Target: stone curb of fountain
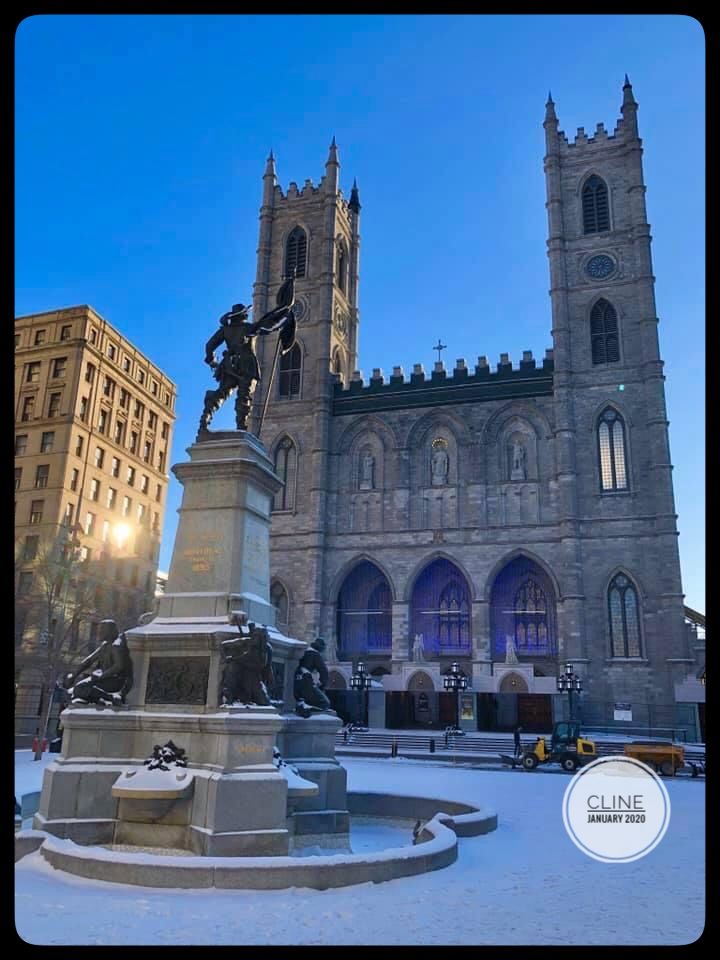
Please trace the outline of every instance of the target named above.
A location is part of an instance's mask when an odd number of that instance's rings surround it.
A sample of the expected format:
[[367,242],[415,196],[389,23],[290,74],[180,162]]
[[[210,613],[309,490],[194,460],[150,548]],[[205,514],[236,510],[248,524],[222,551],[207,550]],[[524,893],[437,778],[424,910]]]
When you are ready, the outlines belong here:
[[453,801],[389,794],[348,792],[348,807],[357,814],[421,819],[432,811],[422,829],[417,845],[391,848],[377,853],[332,855],[298,859],[294,857],[181,857],[113,852],[97,846],[87,847],[38,831],[22,831],[16,835],[16,860],[39,848],[42,856],[55,868],[91,879],[152,887],[262,889],[285,889],[291,887],[321,889],[388,880],[420,874],[448,866],[457,859],[457,836],[479,836],[497,828],[497,815],[493,812]]

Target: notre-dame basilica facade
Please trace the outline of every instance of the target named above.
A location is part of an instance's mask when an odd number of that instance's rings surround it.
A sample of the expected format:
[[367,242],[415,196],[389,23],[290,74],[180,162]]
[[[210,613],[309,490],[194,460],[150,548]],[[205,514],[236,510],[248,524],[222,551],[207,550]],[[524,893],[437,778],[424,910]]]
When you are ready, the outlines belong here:
[[[283,278],[296,272],[297,345],[282,357],[272,385],[261,437],[285,486],[275,499],[271,532],[272,603],[278,608],[278,626],[291,636],[326,638],[333,690],[343,690],[360,659],[384,689],[384,725],[437,727],[453,721],[455,706],[443,692],[443,676],[455,661],[470,682],[463,703],[464,726],[480,729],[544,729],[567,712],[567,697],[558,694],[556,678],[568,660],[582,680],[579,713],[585,724],[613,724],[621,710],[636,723],[669,728],[693,724],[693,707],[680,702],[683,681],[695,674],[692,648],[684,617],[672,475],[636,101],[627,78],[615,130],[579,131],[573,142],[560,130],[551,98],[544,119],[552,346],[542,358],[464,361],[374,374],[365,382],[358,371],[360,200],[356,184],[347,200],[339,186],[340,163],[333,140],[321,182],[280,188],[271,154],[264,173],[254,304],[255,317],[270,309]],[[275,345],[259,338],[260,368],[270,367]],[[267,376],[256,394],[255,429],[266,398]]]

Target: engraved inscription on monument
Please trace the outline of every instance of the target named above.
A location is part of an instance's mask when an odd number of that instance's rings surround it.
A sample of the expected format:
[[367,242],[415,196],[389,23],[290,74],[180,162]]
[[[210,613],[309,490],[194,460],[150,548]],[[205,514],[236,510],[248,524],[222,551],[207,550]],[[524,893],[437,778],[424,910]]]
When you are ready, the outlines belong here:
[[167,704],[206,704],[210,657],[151,657],[149,664],[146,694],[145,699],[146,703]]
[[219,535],[215,534],[201,534],[198,540],[198,545],[183,550],[182,555],[190,565],[193,572],[207,573],[211,571],[217,558],[221,555],[221,550],[213,543],[221,539]]

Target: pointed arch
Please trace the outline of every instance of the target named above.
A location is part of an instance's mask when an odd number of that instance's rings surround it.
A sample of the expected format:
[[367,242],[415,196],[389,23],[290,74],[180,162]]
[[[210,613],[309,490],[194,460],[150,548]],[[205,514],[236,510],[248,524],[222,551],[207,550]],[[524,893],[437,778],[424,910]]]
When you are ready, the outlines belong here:
[[290,232],[285,243],[284,277],[290,277],[294,274],[296,278],[304,278],[307,274],[307,255],[308,243],[306,231],[297,224]]
[[499,686],[498,692],[501,693],[527,694],[529,692],[526,679],[518,673],[511,672],[504,675]]
[[595,365],[616,362],[620,361],[620,346],[618,320],[618,314],[612,303],[603,297],[599,297],[590,309],[590,331],[592,363]]
[[348,266],[349,264],[348,249],[345,239],[341,237],[336,244],[336,284],[342,293],[347,295]]
[[629,487],[629,477],[627,465],[627,450],[626,429],[624,419],[615,406],[607,405],[596,421],[596,427],[600,488],[603,493],[628,491]]
[[581,198],[583,225],[583,231],[584,235],[605,232],[610,229],[610,218],[608,188],[605,180],[595,173],[591,173],[582,185]]
[[440,555],[426,563],[415,580],[410,597],[409,636],[422,635],[425,655],[457,655],[471,650],[471,595],[470,582],[453,560]]
[[607,609],[610,643],[610,654],[611,658],[634,659],[642,659],[641,606],[640,593],[630,575],[622,570],[614,574],[607,587]]
[[270,602],[276,609],[276,627],[283,633],[287,634],[290,621],[290,600],[289,593],[283,582],[279,579],[273,578],[270,588]]
[[359,655],[376,654],[386,654],[392,651],[392,593],[389,580],[374,562],[364,559],[356,563],[346,575],[338,592],[336,607],[336,630],[338,654],[339,659],[351,659]]
[[296,445],[288,434],[283,434],[277,441],[273,451],[273,463],[275,472],[283,483],[282,487],[275,495],[272,508],[274,512],[287,511],[293,511],[295,507],[296,484],[298,468],[298,457]]
[[426,670],[418,669],[411,674],[408,678],[407,685],[407,690],[411,692],[415,692],[419,693],[423,692],[434,691],[434,684],[431,676]]
[[554,657],[557,653],[557,627],[556,604],[557,593],[553,580],[543,567],[532,559],[523,551],[519,551],[505,561],[490,580],[490,620],[491,648],[495,659],[503,660],[510,640],[513,644],[518,655],[524,657]]

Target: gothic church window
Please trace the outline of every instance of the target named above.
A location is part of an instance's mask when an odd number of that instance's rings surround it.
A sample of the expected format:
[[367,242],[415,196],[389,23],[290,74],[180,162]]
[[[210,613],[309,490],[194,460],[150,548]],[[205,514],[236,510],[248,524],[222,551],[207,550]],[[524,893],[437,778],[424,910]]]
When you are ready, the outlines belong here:
[[623,420],[613,408],[607,408],[601,416],[598,426],[598,437],[601,489],[605,491],[619,491],[628,489],[628,482],[626,464],[625,432]]
[[279,364],[279,384],[278,389],[280,398],[292,399],[300,396],[301,371],[302,367],[302,358],[300,346],[296,343],[289,351],[281,356]]
[[518,652],[524,654],[546,654],[548,650],[548,606],[544,591],[537,581],[531,578],[522,584],[515,596],[514,607],[515,629],[515,646]]
[[287,592],[282,583],[275,581],[271,587],[270,596],[270,601],[277,611],[277,626],[280,628],[287,628],[289,621],[289,600]]
[[337,285],[343,293],[347,293],[347,256],[344,244],[339,244],[337,251]]
[[285,269],[285,276],[289,277],[293,275],[293,271],[297,278],[306,277],[307,255],[307,237],[305,232],[301,227],[297,226],[291,232],[287,240],[286,248]]
[[593,306],[590,316],[591,350],[593,364],[616,362],[619,360],[619,342],[617,313],[613,305],[604,299],[600,299]]
[[637,593],[628,577],[621,573],[615,576],[610,584],[608,592],[608,601],[612,656],[624,658],[641,657],[639,613],[639,607]]
[[294,509],[295,493],[295,485],[297,469],[297,454],[295,446],[289,437],[284,437],[276,447],[274,461],[274,471],[283,482],[283,486],[274,497],[273,511],[288,511]]
[[589,234],[603,232],[610,229],[609,216],[608,194],[607,187],[603,180],[596,175],[591,175],[584,186],[582,192],[583,234]]

